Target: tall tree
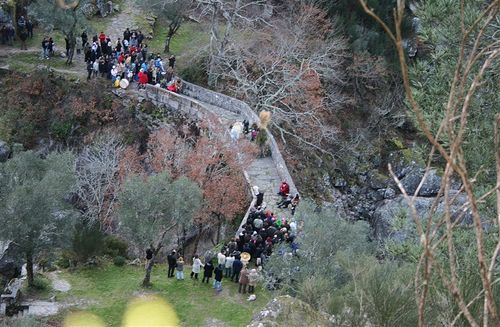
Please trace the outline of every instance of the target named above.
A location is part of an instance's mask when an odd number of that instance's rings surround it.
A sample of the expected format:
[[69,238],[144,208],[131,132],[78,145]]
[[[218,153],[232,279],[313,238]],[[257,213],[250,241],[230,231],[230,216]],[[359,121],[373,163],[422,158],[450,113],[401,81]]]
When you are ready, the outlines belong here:
[[87,20],[82,10],[83,6],[91,0],[35,0],[29,7],[30,12],[46,29],[53,30],[60,30],[64,36],[68,39],[70,48],[66,63],[68,65],[72,64],[73,57],[76,44],[76,37],[78,34],[79,30],[86,26]]
[[155,259],[163,245],[164,240],[168,232],[175,228],[181,222],[191,220],[200,207],[202,198],[200,188],[186,177],[181,177],[173,181],[166,172],[144,178],[139,176],[134,176],[126,180],[119,196],[120,205],[119,216],[124,228],[124,232],[142,248],[152,247],[153,257],[148,266],[142,283],[145,287],[151,285],[150,278]]
[[32,151],[27,151],[16,155],[5,163],[0,164],[0,224],[2,228],[0,234],[1,239],[14,241],[26,256],[28,284],[33,285],[33,260],[40,251],[58,245],[66,244],[69,228],[72,224],[75,213],[64,199],[69,193],[75,182],[75,159],[73,154],[69,152],[50,154],[46,159],[42,159]]

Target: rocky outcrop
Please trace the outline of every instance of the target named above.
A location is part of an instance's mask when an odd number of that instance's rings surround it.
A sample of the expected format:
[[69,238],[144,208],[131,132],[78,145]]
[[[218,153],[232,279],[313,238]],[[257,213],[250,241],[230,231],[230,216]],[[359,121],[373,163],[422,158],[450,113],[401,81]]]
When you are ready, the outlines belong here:
[[8,158],[9,156],[11,151],[9,146],[8,146],[6,142],[0,140],[0,162],[5,162]]
[[[374,228],[374,233],[377,239],[384,239],[389,237],[395,240],[402,241],[408,238],[414,224],[414,220],[411,214],[410,208],[406,200],[403,195],[399,195],[391,200],[385,200],[375,211],[373,215],[372,225]],[[439,201],[434,215],[442,215],[445,211],[444,198],[426,197],[415,197],[414,204],[418,215],[420,219],[427,219],[433,205],[435,201]],[[461,220],[463,224],[468,224],[472,223],[472,217],[470,212],[466,207],[462,208],[467,201],[467,197],[463,194],[458,194],[452,191],[451,198],[456,198],[450,209],[452,213],[451,217],[453,221],[462,216]]]
[[22,256],[20,252],[18,247],[13,243],[9,241],[0,241],[0,268],[1,288],[9,282],[13,278],[20,276],[21,270],[23,263]]
[[288,296],[280,296],[269,302],[264,309],[255,315],[250,323],[247,327],[301,327],[305,326],[326,327],[334,326],[334,317],[323,312],[319,312],[315,310],[308,304],[298,299]]

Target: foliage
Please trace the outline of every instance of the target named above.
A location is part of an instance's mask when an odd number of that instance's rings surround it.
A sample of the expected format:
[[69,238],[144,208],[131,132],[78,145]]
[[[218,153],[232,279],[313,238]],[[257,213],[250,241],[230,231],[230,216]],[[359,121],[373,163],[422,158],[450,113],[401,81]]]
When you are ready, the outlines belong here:
[[73,232],[72,248],[78,260],[78,262],[83,263],[88,259],[94,256],[100,255],[102,253],[104,244],[104,236],[100,230],[100,226],[98,222],[91,222],[87,220],[82,219],[78,221]]
[[345,221],[333,211],[324,209],[319,212],[314,212],[314,207],[306,202],[301,204],[295,216],[299,223],[303,223],[302,233],[299,237],[300,248],[297,256],[283,255],[283,251],[290,252],[285,248],[274,251],[269,263],[266,267],[267,274],[274,279],[282,280],[281,285],[284,290],[299,297],[318,309],[328,311],[327,305],[329,301],[330,294],[347,283],[349,279],[346,269],[340,264],[339,258],[340,254],[354,258],[373,253],[374,246],[368,242],[369,225],[361,221],[353,223]]
[[89,25],[82,9],[84,5],[90,2],[89,0],[62,1],[60,0],[34,0],[32,4],[29,7],[30,14],[34,16],[38,22],[42,25],[49,31],[56,29],[61,31],[69,41],[70,49],[70,54],[66,62],[66,63],[71,65],[76,43],[76,37],[83,28]]
[[192,182],[183,176],[174,181],[172,181],[167,173],[160,173],[146,178],[135,176],[128,178],[124,184],[119,196],[120,205],[119,216],[124,228],[124,232],[137,244],[145,248],[154,242],[163,231],[169,230],[174,227],[182,221],[191,219],[199,207],[201,200],[201,194],[199,188]]
[[116,236],[112,235],[109,235],[104,238],[104,241],[103,254],[112,257],[121,256],[127,258],[128,243],[124,240]]
[[0,237],[5,240],[11,240],[17,243],[28,261],[28,281],[30,285],[33,281],[32,269],[33,259],[41,250],[54,246],[67,244],[68,229],[73,223],[74,212],[64,200],[71,190],[75,182],[74,171],[74,155],[69,152],[49,154],[44,160],[32,151],[26,151],[18,154],[6,162],[0,165],[0,223],[3,227]]
[[[412,89],[415,99],[423,110],[425,121],[433,133],[437,132],[446,112],[443,107],[449,100],[449,93],[455,70],[460,49],[457,45],[460,44],[463,34],[459,26],[455,22],[460,21],[460,11],[457,5],[447,0],[438,0],[418,6],[417,14],[422,23],[422,30],[420,34],[421,42],[427,45],[432,51],[427,55],[408,67],[412,84]],[[467,119],[468,127],[465,131],[463,147],[466,162],[471,176],[481,173],[477,176],[479,182],[484,185],[491,186],[494,180],[494,148],[492,134],[494,117],[498,112],[498,108],[495,104],[500,101],[500,93],[498,89],[499,80],[497,72],[500,68],[500,63],[497,59],[483,77],[481,86],[477,93],[471,100]],[[484,2],[475,0],[465,2],[465,27],[468,28],[481,14],[484,7]],[[487,28],[484,35],[479,39],[479,48],[485,47],[492,39],[496,27],[492,21]],[[443,129],[439,138],[445,147],[449,146],[449,130]],[[470,69],[470,73],[477,73],[483,61],[476,61]],[[472,35],[477,34],[481,24],[474,28]],[[465,47],[470,50],[474,44],[470,43]],[[468,89],[472,79],[463,88]],[[456,97],[453,101],[460,101]],[[482,22],[487,18],[483,17]]]
[[148,0],[142,0],[137,2],[146,9],[154,11],[156,15],[160,16],[168,21],[168,31],[165,38],[164,49],[165,54],[170,52],[170,44],[172,39],[176,34],[179,29],[182,25],[184,21],[187,16],[187,12],[191,6],[191,1],[173,0],[164,1]]
[[[344,28],[347,35],[349,35],[351,47],[353,51],[358,52],[368,51],[371,55],[382,55],[393,56],[390,40],[379,25],[370,18],[364,11],[357,0],[342,0],[334,1],[322,0],[318,2],[328,11],[330,17],[337,20]],[[396,4],[396,0],[369,0],[367,2],[370,8],[373,8],[375,12],[380,13],[381,17],[384,21],[389,22],[393,20],[392,11]],[[403,31],[405,35],[410,33],[411,21],[407,18],[404,22]]]
[[33,283],[29,286],[33,289],[37,291],[46,291],[50,289],[51,288],[50,281],[46,277],[39,275],[37,275],[34,279]]
[[115,256],[113,259],[113,264],[116,266],[120,266],[118,267],[124,266],[126,262],[126,258],[122,256]]

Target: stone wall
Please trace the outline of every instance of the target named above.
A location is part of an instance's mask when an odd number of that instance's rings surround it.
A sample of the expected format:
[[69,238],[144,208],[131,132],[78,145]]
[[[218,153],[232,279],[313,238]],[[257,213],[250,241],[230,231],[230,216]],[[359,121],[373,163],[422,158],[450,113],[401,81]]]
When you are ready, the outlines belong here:
[[[251,109],[249,105],[242,101],[207,89],[191,83],[183,82],[184,86],[183,91],[184,94],[192,98],[224,109],[239,114],[251,123],[260,121],[258,115]],[[282,156],[277,143],[273,135],[267,130],[269,143],[271,150],[273,160],[277,168],[281,180],[286,180],[290,186],[291,193],[298,193],[297,189],[291,176],[288,170],[285,162]]]

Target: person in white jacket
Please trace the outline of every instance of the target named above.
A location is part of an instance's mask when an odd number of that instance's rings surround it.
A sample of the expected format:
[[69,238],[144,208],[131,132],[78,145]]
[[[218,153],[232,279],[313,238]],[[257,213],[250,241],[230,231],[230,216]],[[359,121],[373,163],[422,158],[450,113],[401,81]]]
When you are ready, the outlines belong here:
[[225,263],[226,259],[226,257],[223,251],[221,250],[217,255],[218,262],[218,266],[221,268],[224,268]]
[[192,271],[190,276],[192,280],[193,276],[195,280],[198,280],[198,276],[201,270],[201,267],[205,267],[204,266],[199,258],[199,256],[197,255],[195,255],[193,260]]

